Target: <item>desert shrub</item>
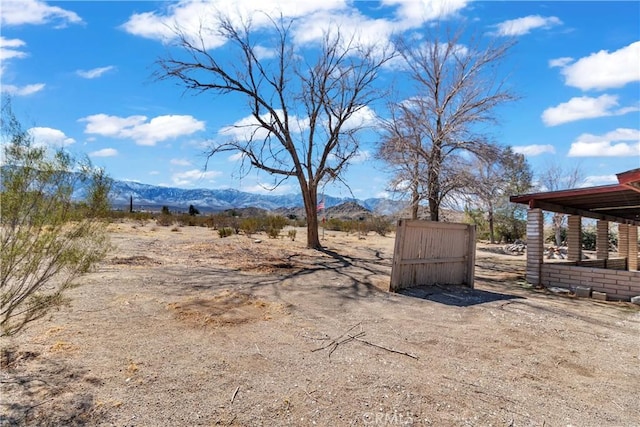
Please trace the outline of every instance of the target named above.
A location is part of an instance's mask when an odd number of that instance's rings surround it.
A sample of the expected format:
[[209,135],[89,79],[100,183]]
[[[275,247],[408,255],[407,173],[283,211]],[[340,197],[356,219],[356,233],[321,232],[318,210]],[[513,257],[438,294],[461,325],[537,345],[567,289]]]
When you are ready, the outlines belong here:
[[279,237],[281,229],[270,227],[267,231],[267,235],[271,238],[275,239]]
[[183,214],[176,217],[176,219],[177,223],[181,226],[195,226],[202,225],[206,220],[206,218],[194,216],[186,214]]
[[[551,228],[545,230],[546,233],[545,242],[550,243],[554,245],[556,244],[555,234],[553,229]],[[561,227],[560,231],[561,241],[566,243],[567,239],[567,227]]]
[[215,220],[214,216],[209,216],[204,218],[203,217],[201,225],[206,227],[209,228],[215,228]]
[[597,234],[596,227],[587,227],[582,229],[581,241],[583,249],[588,250],[596,250],[596,240]]
[[218,233],[219,237],[223,238],[228,237],[234,234],[234,230],[232,228],[228,227],[221,227],[223,228],[218,228]]
[[376,216],[371,218],[367,222],[367,230],[375,232],[381,236],[386,236],[392,229],[390,220],[384,217],[380,216]]
[[[501,214],[496,214],[495,217],[494,231],[496,240],[500,242],[511,243],[520,240],[526,239],[526,220],[510,218]],[[489,234],[487,228],[487,236]]]
[[288,221],[286,218],[278,215],[274,216],[268,216],[266,219],[266,229],[267,233],[270,238],[278,238],[282,229],[287,225]]
[[[106,233],[107,219],[109,211],[108,198],[111,182],[102,170],[94,169],[88,161],[78,162],[61,150],[53,152],[43,146],[36,146],[30,134],[24,130],[11,110],[9,100],[4,100],[2,107],[1,123],[3,164],[0,168],[1,198],[0,215],[0,336],[15,335],[31,322],[43,317],[51,310],[66,302],[64,292],[73,286],[75,279],[87,272],[106,255],[110,247]],[[85,194],[82,202],[73,201],[74,189],[82,188]]]
[[295,227],[299,227],[306,228],[307,226],[306,219],[304,218],[296,218],[296,219],[291,221],[291,225]]
[[160,226],[170,226],[174,224],[175,220],[172,215],[160,214],[156,219],[156,224]]
[[284,217],[279,215],[274,215],[276,216],[268,216],[267,219],[267,223],[269,228],[273,228],[276,229],[281,230],[288,224],[288,220]]
[[292,241],[295,241],[296,233],[297,235],[297,230],[295,229],[290,229],[287,234],[289,239]]
[[257,218],[245,218],[240,221],[240,226],[239,224],[240,230],[241,230],[249,237],[259,231],[260,224]]
[[324,225],[327,230],[334,231],[345,231],[345,221],[335,218],[331,218],[326,221],[325,221]]

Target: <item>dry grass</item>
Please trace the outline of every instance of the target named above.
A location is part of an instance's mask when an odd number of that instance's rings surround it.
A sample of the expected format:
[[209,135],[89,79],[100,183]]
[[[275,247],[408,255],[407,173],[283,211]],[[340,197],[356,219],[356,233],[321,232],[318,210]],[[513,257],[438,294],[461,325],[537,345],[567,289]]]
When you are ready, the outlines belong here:
[[286,308],[281,304],[273,303],[258,299],[249,294],[231,291],[224,291],[220,294],[207,298],[192,298],[178,302],[174,302],[167,305],[177,318],[193,326],[229,326],[270,319],[287,314]]

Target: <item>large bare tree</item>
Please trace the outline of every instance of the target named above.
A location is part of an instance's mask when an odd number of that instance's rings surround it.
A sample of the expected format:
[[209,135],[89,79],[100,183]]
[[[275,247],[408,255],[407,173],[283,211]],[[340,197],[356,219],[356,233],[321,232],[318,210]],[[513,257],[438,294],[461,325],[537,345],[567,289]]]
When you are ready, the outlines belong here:
[[[415,168],[409,182],[422,181],[423,192],[420,198],[428,201],[430,219],[436,221],[440,220],[440,210],[447,197],[465,186],[465,180],[459,176],[468,167],[464,152],[471,153],[481,157],[493,155],[495,150],[479,125],[496,122],[494,114],[496,108],[516,98],[497,77],[496,70],[512,44],[492,41],[483,46],[480,40],[472,40],[467,45],[462,44],[462,31],[454,33],[448,32],[446,37],[442,37],[435,31],[421,43],[401,38],[396,40],[396,47],[414,84],[413,96],[395,106],[394,123],[388,127],[381,150],[388,152],[403,152],[410,158],[418,157],[424,168]],[[401,169],[402,174],[412,173],[410,169]]]
[[[297,180],[304,202],[307,220],[307,243],[310,248],[321,248],[318,232],[318,188],[330,180],[343,181],[341,175],[359,149],[358,132],[368,125],[362,117],[370,104],[384,94],[373,85],[382,66],[390,57],[378,47],[358,44],[356,37],[344,37],[338,28],[328,29],[318,47],[296,46],[293,39],[292,22],[270,17],[271,28],[253,32],[250,21],[239,24],[226,16],[218,16],[216,29],[201,28],[198,38],[180,32],[177,52],[159,60],[159,77],[177,80],[188,89],[197,93],[208,92],[224,95],[238,95],[246,100],[251,120],[236,124],[236,137],[217,143],[211,150],[210,155],[226,151],[242,153],[244,169],[257,168],[276,177],[275,186],[289,178]],[[208,50],[205,41],[211,32],[227,41],[220,50]]]

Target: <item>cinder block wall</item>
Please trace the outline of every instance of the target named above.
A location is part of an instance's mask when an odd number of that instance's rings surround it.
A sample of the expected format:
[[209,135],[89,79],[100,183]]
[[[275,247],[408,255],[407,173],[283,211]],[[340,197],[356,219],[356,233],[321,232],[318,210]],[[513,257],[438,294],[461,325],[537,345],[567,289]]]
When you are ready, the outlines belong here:
[[542,265],[541,278],[541,284],[544,286],[574,287],[578,286],[591,287],[593,291],[606,292],[610,299],[628,301],[631,297],[640,295],[640,271],[611,270],[598,268],[579,267],[574,265],[569,265],[557,263],[545,263]]

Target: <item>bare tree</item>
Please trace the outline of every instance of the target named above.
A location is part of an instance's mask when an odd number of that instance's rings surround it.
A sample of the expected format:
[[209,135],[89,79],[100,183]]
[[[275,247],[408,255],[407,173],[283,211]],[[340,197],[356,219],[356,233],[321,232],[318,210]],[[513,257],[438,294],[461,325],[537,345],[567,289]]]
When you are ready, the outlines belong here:
[[[564,167],[556,162],[550,162],[547,166],[539,175],[538,181],[540,186],[546,191],[555,191],[574,188],[583,180],[583,174],[579,165],[571,167]],[[551,222],[555,240],[557,246],[561,246],[563,242],[562,239],[562,230],[566,225],[566,215],[559,213],[553,213],[551,217]]]
[[[212,146],[210,156],[228,150],[242,153],[244,169],[256,168],[275,176],[274,188],[288,178],[297,179],[306,210],[308,247],[321,249],[318,232],[317,205],[318,187],[331,180],[343,182],[341,175],[353,157],[358,154],[359,142],[356,136],[367,124],[361,117],[367,110],[367,106],[384,93],[371,86],[389,56],[380,50],[358,44],[354,38],[345,39],[337,28],[324,34],[319,51],[296,49],[292,39],[292,22],[273,19],[270,37],[266,37],[263,29],[255,38],[250,23],[236,24],[228,17],[219,16],[215,30],[201,29],[198,39],[179,32],[180,56],[170,55],[158,61],[160,79],[176,79],[189,90],[199,93],[210,91],[221,95],[234,94],[245,98],[253,122],[235,126],[237,131],[244,131],[244,135]],[[237,57],[217,55],[206,48],[205,37],[207,30],[227,40],[224,50],[237,52]]]
[[511,224],[502,224],[506,231],[507,225],[511,226],[508,234],[513,235],[519,234],[513,230],[513,225],[518,219],[514,210],[509,201],[509,195],[524,193],[530,189],[532,176],[530,168],[523,154],[514,153],[510,146],[495,152],[495,156],[475,157],[471,163],[471,167],[466,171],[466,183],[463,196],[468,199],[472,205],[482,210],[486,215],[489,228],[489,236],[491,244],[496,242],[495,225],[497,221],[508,222]]
[[421,171],[411,179],[422,180],[426,193],[421,196],[428,201],[431,220],[438,221],[441,207],[448,196],[464,186],[465,181],[458,176],[468,165],[462,154],[466,152],[482,157],[490,155],[495,151],[485,135],[478,130],[478,124],[495,123],[494,109],[515,98],[495,76],[496,68],[508,52],[511,44],[492,42],[483,47],[478,39],[465,46],[461,45],[462,31],[449,35],[446,41],[435,35],[425,43],[417,45],[404,39],[397,39],[396,46],[415,85],[415,95],[397,106],[398,113],[394,115],[396,122],[389,130],[383,145],[385,151],[413,151],[425,166],[426,174]]
[[392,118],[383,124],[384,136],[377,152],[377,158],[386,163],[393,170],[393,177],[388,188],[393,192],[410,194],[410,210],[412,219],[418,219],[420,202],[424,199],[425,190],[423,177],[427,175],[425,164],[422,160],[422,145],[421,128],[415,121],[407,120],[408,116],[402,113],[402,105],[391,107]]

